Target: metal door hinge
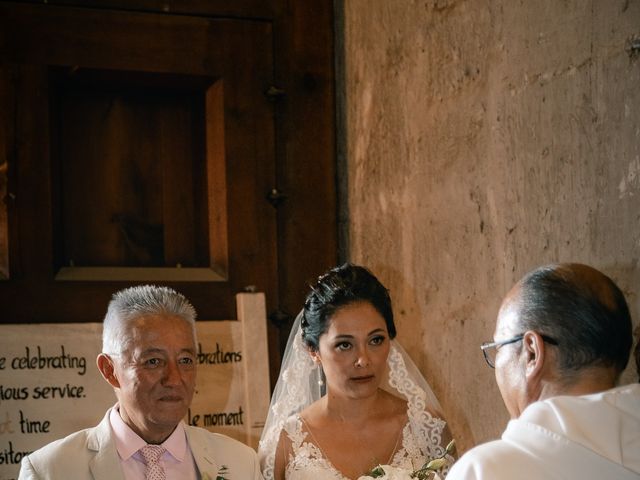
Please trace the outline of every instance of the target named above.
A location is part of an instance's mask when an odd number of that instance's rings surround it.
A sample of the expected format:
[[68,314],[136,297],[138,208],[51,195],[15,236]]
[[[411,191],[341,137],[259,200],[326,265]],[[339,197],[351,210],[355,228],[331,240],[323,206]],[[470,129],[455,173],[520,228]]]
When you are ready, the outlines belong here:
[[281,192],[276,188],[272,188],[270,192],[266,195],[267,200],[271,203],[273,207],[278,207],[281,203],[287,199],[287,195],[286,195]]
[[265,95],[271,100],[273,101],[278,100],[284,97],[286,93],[285,90],[284,90],[273,85],[272,85],[265,91]]

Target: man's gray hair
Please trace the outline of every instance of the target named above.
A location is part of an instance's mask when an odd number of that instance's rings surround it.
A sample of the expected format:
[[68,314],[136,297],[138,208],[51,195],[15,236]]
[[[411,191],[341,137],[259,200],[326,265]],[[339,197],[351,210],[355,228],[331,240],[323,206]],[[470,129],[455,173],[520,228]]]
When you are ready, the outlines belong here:
[[616,372],[621,373],[628,363],[633,339],[631,317],[624,295],[618,286],[607,276],[590,266],[566,263],[542,266],[528,273],[520,282],[519,326],[522,331],[534,330],[558,341],[558,359],[560,372],[568,378],[573,374],[591,366],[615,367]]
[[152,285],[145,285],[132,287],[116,292],[111,299],[103,324],[103,343],[102,352],[113,355],[120,355],[125,351],[129,337],[128,332],[134,320],[140,317],[154,315],[176,316],[183,319],[191,326],[195,342],[196,337],[195,328],[196,311],[189,301],[181,294],[170,288]]

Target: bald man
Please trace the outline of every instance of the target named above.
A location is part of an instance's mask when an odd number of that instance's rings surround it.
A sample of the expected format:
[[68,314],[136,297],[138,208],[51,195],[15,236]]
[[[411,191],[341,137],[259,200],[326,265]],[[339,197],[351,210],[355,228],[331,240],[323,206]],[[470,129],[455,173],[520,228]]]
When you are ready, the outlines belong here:
[[496,381],[511,419],[501,439],[481,445],[469,451],[452,467],[446,480],[475,479],[614,479],[623,480],[640,479],[640,385],[615,386],[629,359],[632,341],[632,324],[624,295],[611,279],[593,268],[578,264],[555,264],[536,269],[519,281],[504,299],[498,315],[493,341],[481,345],[486,361],[495,371]]

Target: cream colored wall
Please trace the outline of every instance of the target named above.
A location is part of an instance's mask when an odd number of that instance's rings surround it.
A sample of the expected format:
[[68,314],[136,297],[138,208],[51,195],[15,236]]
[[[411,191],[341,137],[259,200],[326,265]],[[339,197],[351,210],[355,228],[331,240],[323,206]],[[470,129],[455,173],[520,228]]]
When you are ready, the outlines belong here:
[[[401,340],[434,386],[462,449],[498,436],[508,419],[490,370],[484,363],[478,344],[492,337],[494,319],[502,297],[512,284],[533,266],[554,261],[576,261],[594,265],[614,278],[625,291],[637,325],[640,309],[640,54],[630,54],[629,39],[640,32],[640,0],[547,0],[525,1],[503,0],[343,0],[346,161],[350,243],[348,249],[350,260],[370,266],[392,290]],[[624,378],[627,383],[633,380],[630,370]]]

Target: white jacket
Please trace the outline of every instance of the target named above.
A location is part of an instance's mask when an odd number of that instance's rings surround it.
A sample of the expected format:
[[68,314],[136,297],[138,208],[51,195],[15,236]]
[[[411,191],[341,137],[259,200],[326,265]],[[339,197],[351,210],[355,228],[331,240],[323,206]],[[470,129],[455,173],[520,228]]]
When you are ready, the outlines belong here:
[[597,479],[640,480],[640,384],[631,384],[595,394],[583,396],[559,396],[534,403],[525,409],[520,418],[510,421],[501,439],[473,448],[458,460],[449,473],[446,480],[555,479]]

